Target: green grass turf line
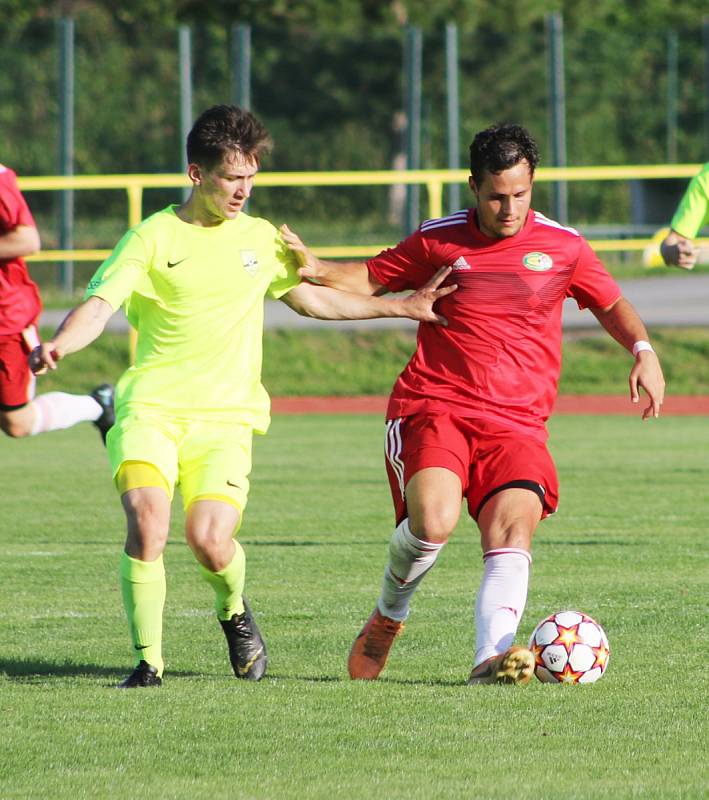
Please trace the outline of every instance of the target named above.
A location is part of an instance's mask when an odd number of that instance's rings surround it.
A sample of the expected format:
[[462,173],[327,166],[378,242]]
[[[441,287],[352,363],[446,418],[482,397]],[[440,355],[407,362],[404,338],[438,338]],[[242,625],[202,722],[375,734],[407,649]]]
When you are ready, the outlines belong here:
[[0,556],[3,578],[0,584],[0,795],[4,798],[153,797],[194,798],[421,798],[532,796],[542,798],[698,798],[707,796],[707,573],[706,522],[709,517],[709,426],[704,418],[670,418],[644,423],[632,418],[560,417],[552,422],[550,443],[562,478],[559,514],[541,524],[535,544],[530,596],[518,639],[524,642],[538,620],[552,611],[574,606],[596,617],[609,634],[612,654],[607,675],[594,686],[466,687],[473,645],[472,606],[482,567],[477,534],[465,517],[415,598],[412,615],[379,683],[350,683],[345,666],[350,643],[375,603],[392,522],[382,460],[382,421],[374,417],[277,417],[268,436],[256,438],[252,491],[241,536],[247,555],[247,591],[270,648],[270,675],[256,686],[231,677],[223,637],[212,613],[212,597],[183,541],[178,502],[166,555],[168,594],[165,616],[166,680],[161,690],[123,693],[111,688],[129,669],[131,654],[116,575],[124,525],[103,449],[91,425],[18,442],[0,438],[0,483],[3,487]]

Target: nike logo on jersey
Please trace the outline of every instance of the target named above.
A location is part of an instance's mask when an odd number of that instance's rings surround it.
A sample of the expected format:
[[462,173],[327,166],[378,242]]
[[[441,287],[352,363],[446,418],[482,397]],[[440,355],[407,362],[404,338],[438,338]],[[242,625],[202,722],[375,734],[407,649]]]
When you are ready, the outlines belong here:
[[451,266],[452,270],[455,271],[470,270],[471,268],[470,264],[466,261],[464,257],[461,256],[455,260]]
[[189,257],[186,257],[178,261],[174,262],[167,261],[167,267],[169,268],[173,268],[178,265],[184,262]]
[[234,488],[241,488],[239,485],[228,480],[226,482],[228,486],[230,486]]

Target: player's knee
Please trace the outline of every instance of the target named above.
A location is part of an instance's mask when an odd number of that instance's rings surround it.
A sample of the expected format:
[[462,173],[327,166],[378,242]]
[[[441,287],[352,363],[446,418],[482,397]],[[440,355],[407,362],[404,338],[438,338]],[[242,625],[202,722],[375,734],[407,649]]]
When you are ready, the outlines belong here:
[[161,508],[150,502],[130,498],[124,495],[124,507],[126,512],[129,536],[135,544],[142,548],[157,549],[162,550],[167,542],[169,523],[165,518]]
[[532,540],[536,525],[525,517],[520,517],[497,521],[497,524],[492,524],[483,537],[484,549],[513,548],[531,550]]
[[21,438],[29,436],[31,433],[31,426],[23,419],[18,419],[4,415],[0,415],[0,429],[8,436],[12,438]]
[[225,545],[231,546],[231,531],[222,530],[220,526],[194,523],[186,527],[186,536],[187,542],[200,563],[210,566],[222,561]]
[[411,531],[416,537],[428,542],[441,543],[446,542],[456,527],[460,513],[458,508],[454,508],[443,505],[430,505],[419,508],[409,516],[409,526]]

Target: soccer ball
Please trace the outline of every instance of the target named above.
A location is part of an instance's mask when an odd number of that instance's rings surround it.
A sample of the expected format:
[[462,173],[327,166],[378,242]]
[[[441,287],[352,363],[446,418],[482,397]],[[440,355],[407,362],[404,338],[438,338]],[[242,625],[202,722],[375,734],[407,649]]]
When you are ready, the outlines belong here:
[[607,668],[610,654],[608,639],[601,626],[589,616],[579,611],[561,611],[547,617],[536,626],[530,638],[529,647],[535,658],[535,674],[540,681],[547,683],[593,683],[603,676]]

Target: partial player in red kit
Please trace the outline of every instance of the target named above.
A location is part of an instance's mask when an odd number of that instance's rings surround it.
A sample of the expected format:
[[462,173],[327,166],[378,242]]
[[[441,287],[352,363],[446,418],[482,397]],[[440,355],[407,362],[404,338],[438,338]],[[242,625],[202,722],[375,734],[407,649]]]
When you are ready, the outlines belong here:
[[15,172],[0,164],[0,429],[10,437],[22,437],[69,427],[83,421],[91,421],[97,426],[103,438],[113,423],[113,388],[106,383],[98,387],[89,395],[74,395],[61,392],[51,392],[35,397],[35,378],[28,365],[28,355],[39,343],[37,325],[41,304],[38,288],[29,275],[24,258],[40,249],[40,237],[32,215],[18,187]]
[[662,372],[642,321],[584,239],[572,228],[564,227],[530,208],[538,151],[535,142],[521,125],[498,125],[478,133],[471,145],[471,187],[477,207],[428,221],[404,241],[364,263],[339,264],[317,260],[296,235],[286,230],[286,240],[302,259],[301,275],[331,286],[367,293],[413,289],[425,282],[444,264],[453,269],[446,281],[458,289],[437,302],[437,310],[448,322],[447,326],[419,325],[416,352],[394,385],[387,412],[386,459],[397,525],[389,545],[389,558],[378,603],[352,646],[347,667],[353,679],[375,679],[382,672],[395,637],[402,632],[413,592],[434,563],[458,522],[463,498],[480,531],[484,569],[475,609],[476,647],[469,683],[527,683],[533,674],[533,654],[513,643],[526,603],[533,534],[539,521],[557,509],[558,483],[554,464],[546,446],[546,423],[556,396],[561,360],[562,303],[568,296],[592,311],[606,330],[636,357],[630,373],[630,400],[638,403],[640,386],[650,398],[642,418],[658,417],[665,389]]

